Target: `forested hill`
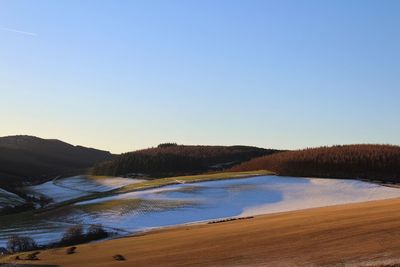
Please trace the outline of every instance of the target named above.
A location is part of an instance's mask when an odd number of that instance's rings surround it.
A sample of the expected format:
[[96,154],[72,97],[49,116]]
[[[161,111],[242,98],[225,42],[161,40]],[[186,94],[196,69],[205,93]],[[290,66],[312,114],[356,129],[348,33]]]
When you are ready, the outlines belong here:
[[243,146],[203,146],[168,144],[162,144],[157,147],[126,153],[116,157],[113,160],[95,165],[91,170],[91,174],[102,175],[125,175],[131,173],[142,173],[157,176],[163,176],[187,174],[216,170],[220,170],[231,167],[242,162],[253,158],[271,154],[277,152],[277,150],[265,149],[255,147]]
[[373,179],[392,182],[400,182],[400,147],[391,145],[345,145],[340,146],[313,148],[295,151],[291,151],[279,153],[250,160],[232,168],[233,171],[245,171],[266,169],[277,173],[281,175],[296,176],[326,177],[347,178],[362,178]]
[[110,152],[79,146],[75,146],[58,140],[50,139],[42,139],[37,137],[20,135],[22,136],[14,136],[0,137],[0,187],[8,188],[26,183],[39,181],[59,175],[74,175],[82,172],[96,163],[111,159],[113,156]]

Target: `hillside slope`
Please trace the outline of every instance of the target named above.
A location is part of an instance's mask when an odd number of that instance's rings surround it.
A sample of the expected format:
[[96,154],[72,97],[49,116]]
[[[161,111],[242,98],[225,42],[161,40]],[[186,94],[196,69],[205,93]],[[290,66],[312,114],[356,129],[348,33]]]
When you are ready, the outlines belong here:
[[200,146],[188,145],[162,144],[155,148],[140,150],[123,154],[115,158],[111,161],[98,164],[92,169],[92,173],[98,175],[123,175],[131,173],[144,173],[152,175],[161,175],[165,176],[172,175],[189,174],[201,172],[222,170],[244,161],[248,160],[252,158],[271,154],[277,152],[277,150],[272,150],[246,146]]
[[[287,267],[296,266],[384,266],[377,263],[388,262],[400,262],[400,241],[398,237],[400,226],[400,199],[388,200],[342,205],[261,216],[250,219],[211,224],[191,225],[152,231],[141,235],[82,245],[77,246],[76,253],[72,255],[66,255],[66,249],[54,249],[42,251],[38,256],[42,265],[67,267],[79,267],[86,263],[91,266],[234,266],[283,266]],[[15,255],[0,258],[0,262],[15,262]],[[124,255],[125,261],[116,261],[112,257],[117,254]],[[32,264],[32,261],[20,261],[17,263]]]
[[74,146],[58,140],[48,139],[43,139],[31,136],[8,136],[6,137],[0,137],[0,187],[8,188],[19,185],[23,183],[30,183],[43,180],[54,176],[63,175],[78,174],[98,162],[109,160],[114,156],[108,152],[80,146]]
[[324,147],[278,153],[270,156],[266,156],[254,159],[237,166],[233,167],[232,171],[247,171],[264,169],[276,172],[281,175],[294,176],[331,177],[340,178],[357,178],[376,179],[393,182],[400,182],[400,147],[389,145],[346,145],[342,146]]

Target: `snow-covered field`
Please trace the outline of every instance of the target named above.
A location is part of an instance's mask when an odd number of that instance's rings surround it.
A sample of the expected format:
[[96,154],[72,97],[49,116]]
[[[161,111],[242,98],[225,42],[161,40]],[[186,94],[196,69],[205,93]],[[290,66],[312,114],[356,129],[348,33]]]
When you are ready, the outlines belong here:
[[9,206],[13,207],[24,203],[25,203],[25,200],[13,193],[7,191],[0,188],[0,209]]
[[[81,202],[45,213],[41,213],[33,218],[16,224],[0,221],[0,246],[6,242],[7,236],[14,233],[32,236],[41,244],[59,239],[63,231],[73,224],[82,224],[86,225],[99,223],[122,234],[132,233],[155,228],[204,221],[214,220],[229,217],[237,217],[272,213],[309,208],[400,197],[400,189],[382,186],[355,180],[350,180],[264,176],[258,177],[172,185],[159,188],[133,192]],[[60,201],[98,190],[102,190],[121,186],[128,181],[122,180],[110,181],[106,179],[93,185],[93,180],[86,180],[82,178],[76,178],[65,180],[58,180],[34,187],[36,190]]]
[[31,194],[36,195],[43,195],[52,199],[56,203],[65,201],[87,195],[98,192],[103,192],[115,189],[131,184],[140,182],[143,180],[126,178],[114,177],[98,177],[94,178],[81,175],[83,176],[77,176],[65,178],[57,179],[38,185],[29,187],[28,190]]
[[84,222],[94,221],[106,225],[114,225],[130,231],[139,231],[145,229],[202,221],[211,220],[228,217],[256,215],[341,204],[400,197],[400,190],[355,180],[349,180],[264,176],[252,178],[213,181],[189,184],[182,184],[130,193],[87,201],[75,204],[76,208],[85,211],[84,215],[80,214],[80,219]]
[[62,179],[54,180],[54,184],[60,187],[68,188],[70,189],[88,192],[103,192],[123,187],[124,186],[135,183],[141,182],[144,180],[127,178],[117,177],[96,177],[80,176],[71,177]]

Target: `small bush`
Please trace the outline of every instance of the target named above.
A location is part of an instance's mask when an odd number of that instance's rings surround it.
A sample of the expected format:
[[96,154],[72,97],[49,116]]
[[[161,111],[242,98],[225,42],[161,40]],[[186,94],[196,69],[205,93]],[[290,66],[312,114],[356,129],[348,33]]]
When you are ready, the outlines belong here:
[[87,239],[90,240],[95,240],[107,237],[108,235],[108,233],[103,229],[102,225],[98,224],[94,224],[96,225],[91,225],[88,229],[86,236]]
[[77,247],[74,246],[72,247],[67,248],[66,253],[66,254],[71,255],[69,254],[74,254],[76,250]]
[[23,236],[13,235],[8,239],[7,244],[7,249],[11,252],[15,253],[16,252],[21,252],[26,251],[33,250],[37,248],[37,245],[33,239],[29,237]]
[[38,260],[40,259],[36,256],[41,252],[35,252],[28,254],[25,259],[28,260]]
[[8,250],[6,248],[2,247],[0,247],[0,256],[3,255],[4,255],[8,254]]
[[85,240],[83,229],[82,225],[76,225],[66,230],[61,240],[61,245],[69,245],[83,243]]
[[113,259],[118,261],[122,261],[126,260],[125,257],[119,254],[116,255],[115,256],[114,254]]

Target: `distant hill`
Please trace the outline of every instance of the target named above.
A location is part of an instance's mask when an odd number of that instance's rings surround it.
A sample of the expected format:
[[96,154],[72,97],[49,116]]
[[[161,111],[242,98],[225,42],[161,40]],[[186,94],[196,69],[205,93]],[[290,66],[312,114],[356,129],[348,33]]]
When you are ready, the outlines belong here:
[[98,175],[125,175],[131,173],[143,173],[155,176],[165,176],[196,173],[210,171],[216,171],[228,168],[252,158],[271,154],[277,152],[277,150],[266,149],[246,146],[210,146],[180,145],[168,143],[161,144],[157,147],[126,153],[116,157],[110,161],[97,164],[92,168],[91,173]]
[[30,183],[39,181],[60,175],[71,175],[80,173],[92,166],[96,163],[111,159],[113,156],[110,152],[79,146],[75,146],[58,140],[50,139],[43,139],[32,136],[22,136],[14,136],[0,137],[0,187],[8,188],[25,183]]
[[279,153],[250,160],[232,168],[235,171],[244,171],[265,169],[276,172],[281,175],[296,176],[328,177],[345,178],[360,178],[375,179],[385,181],[400,182],[400,147],[389,145],[345,145],[339,146],[314,148],[295,151],[291,151]]

